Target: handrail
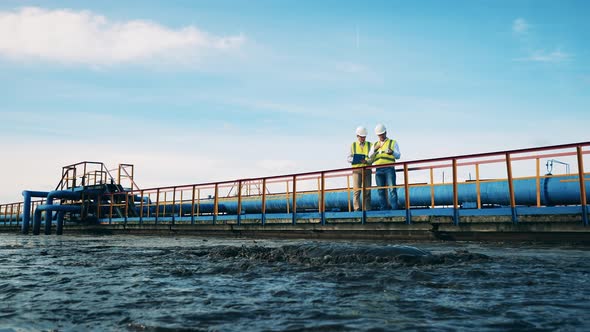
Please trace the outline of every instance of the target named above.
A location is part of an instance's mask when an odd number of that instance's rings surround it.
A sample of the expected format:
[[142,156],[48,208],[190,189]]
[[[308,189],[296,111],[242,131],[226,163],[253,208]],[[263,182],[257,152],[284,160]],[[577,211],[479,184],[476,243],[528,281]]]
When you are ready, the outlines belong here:
[[[182,203],[190,203],[191,222],[194,223],[194,216],[203,213],[208,214],[208,207],[202,208],[202,204],[207,204],[209,198],[213,199],[213,209],[211,213],[215,222],[220,214],[226,214],[227,201],[236,198],[221,197],[237,184],[237,223],[241,223],[242,207],[253,199],[262,199],[261,214],[266,214],[269,198],[274,199],[275,195],[285,195],[287,213],[292,214],[294,224],[297,220],[298,195],[317,193],[317,209],[324,224],[327,208],[326,195],[350,190],[349,181],[344,188],[340,182],[351,174],[352,168],[341,168],[329,170],[233,180],[140,189],[133,181],[132,189],[121,192],[109,193],[110,202],[98,202],[97,215],[104,218],[107,213],[110,221],[114,216],[114,208],[127,219],[134,203],[137,193],[141,198],[139,214],[140,222],[153,214],[157,223],[159,217],[172,216],[172,223],[176,222],[174,215],[184,216],[189,209]],[[514,180],[535,179],[536,206],[541,206],[540,181],[549,177],[540,175],[539,166],[540,158],[553,158],[557,156],[577,158],[578,178],[580,185],[580,204],[583,211],[587,211],[585,179],[586,175],[583,168],[583,159],[590,151],[584,148],[590,146],[590,142],[583,142],[542,147],[417,160],[395,162],[396,172],[403,172],[403,180],[394,186],[385,188],[403,189],[406,211],[411,209],[410,189],[429,185],[431,194],[429,205],[433,207],[443,205],[436,202],[434,196],[435,188],[441,184],[434,180],[434,170],[448,168],[452,169],[452,206],[455,211],[454,222],[458,223],[460,217],[458,213],[461,203],[458,198],[459,188],[471,181],[471,172],[468,180],[459,180],[459,168],[474,166],[476,175],[475,181],[477,209],[482,209],[480,186],[497,181],[507,181],[508,187],[509,205],[513,212],[513,222],[517,222]],[[485,179],[480,172],[481,164],[503,164],[507,179]],[[513,176],[513,164],[518,161],[531,160],[535,162],[535,175]],[[86,167],[90,165],[99,165],[110,178],[114,179],[103,163],[87,161],[65,166],[60,183],[68,179],[71,171],[75,172],[75,167]],[[15,211],[23,211],[22,203],[16,202],[7,204],[0,204],[0,217],[11,222]],[[257,194],[244,193],[242,186],[247,183],[262,183],[262,192]],[[429,182],[416,181],[415,176],[421,176],[423,170],[428,172]],[[365,167],[367,171],[392,165],[374,165]],[[273,183],[286,183],[286,189],[279,186],[269,187]],[[303,202],[302,212],[310,211],[310,207]],[[207,195],[213,191],[213,195],[207,198],[201,197],[202,191]],[[555,151],[553,150],[574,149],[576,151]],[[156,195],[155,203],[151,199],[152,195]],[[411,220],[411,216],[408,212],[407,221]],[[382,188],[373,186],[371,190]],[[128,175],[127,169],[121,170]],[[575,179],[565,179],[570,182]],[[145,196],[148,200],[144,203]]]

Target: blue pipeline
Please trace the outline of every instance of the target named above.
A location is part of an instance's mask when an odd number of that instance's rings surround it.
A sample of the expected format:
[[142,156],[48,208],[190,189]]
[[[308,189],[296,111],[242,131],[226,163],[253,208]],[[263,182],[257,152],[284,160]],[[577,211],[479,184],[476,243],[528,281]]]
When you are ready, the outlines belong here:
[[[540,194],[540,204],[545,206],[560,205],[571,205],[580,204],[580,184],[577,176],[541,178],[539,182]],[[440,184],[433,187],[429,185],[415,186],[409,187],[410,207],[427,207],[432,205],[432,190],[434,194],[434,205],[438,206],[447,205],[453,205],[453,184]],[[493,205],[510,206],[510,196],[508,182],[504,181],[480,181],[480,201],[482,205]],[[516,205],[533,206],[537,204],[537,189],[536,178],[530,179],[519,179],[513,181]],[[347,211],[352,204],[352,192],[342,191],[340,192],[326,192],[325,197],[325,211]],[[266,196],[266,213],[284,213],[293,209],[292,195],[279,194]],[[317,211],[319,206],[319,194],[315,192],[297,194],[296,203],[298,212],[311,211]],[[475,181],[458,184],[458,205],[477,202],[477,186]],[[241,202],[241,213],[261,213],[262,207],[260,196],[254,198],[244,197]],[[225,198],[220,200],[218,209],[220,213],[237,214],[238,206],[237,198]],[[180,204],[159,208],[159,215],[178,215],[180,211]],[[201,201],[199,208],[199,213],[213,213],[214,204],[212,199]],[[377,209],[379,205],[378,189],[371,189],[371,209]],[[399,206],[404,208],[406,200],[404,187],[397,189]],[[192,204],[182,204],[183,214],[190,214]],[[587,198],[590,202],[590,179],[585,181]],[[150,214],[155,213],[155,207],[151,207]],[[147,210],[144,206],[144,217]]]
[[31,207],[31,201],[32,197],[46,197],[50,192],[30,191],[26,190],[22,192],[24,198],[23,207],[23,221],[21,226],[21,230],[22,234],[28,234],[30,221]]
[[[23,207],[23,220],[21,228],[21,231],[24,235],[28,233],[30,221],[31,201],[32,197],[46,197],[46,205],[41,205],[36,208],[33,224],[33,234],[39,234],[41,214],[42,211],[46,211],[45,232],[46,234],[50,234],[51,230],[51,225],[53,217],[53,211],[64,212],[75,212],[80,213],[81,210],[79,206],[74,210],[69,210],[65,206],[52,204],[55,198],[64,199],[79,199],[81,195],[81,192],[76,192],[59,190],[49,192],[29,191],[23,191],[24,200]],[[63,222],[63,215],[62,217],[61,216]]]
[[81,213],[81,206],[67,205],[39,205],[36,209],[34,214],[33,225],[33,234],[37,236],[40,232],[41,218],[41,213],[46,210],[45,229],[45,234],[48,235],[51,233],[51,225],[52,221],[53,211],[58,211],[58,234],[60,234],[63,229],[63,215],[65,212],[76,213]]

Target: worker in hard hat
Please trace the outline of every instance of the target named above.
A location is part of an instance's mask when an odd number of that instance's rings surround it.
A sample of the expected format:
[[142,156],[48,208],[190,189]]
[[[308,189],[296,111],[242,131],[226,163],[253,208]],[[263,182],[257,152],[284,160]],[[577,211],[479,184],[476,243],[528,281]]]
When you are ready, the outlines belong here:
[[[376,168],[375,176],[376,184],[379,187],[378,192],[380,201],[379,206],[380,210],[398,209],[397,189],[393,187],[396,185],[396,174],[395,167],[391,166],[392,167],[382,167]],[[387,165],[395,163],[401,156],[397,141],[387,137],[386,127],[382,124],[378,124],[375,128],[375,133],[378,137],[378,141],[373,144],[373,152],[371,156],[373,165]]]
[[[352,174],[353,190],[353,205],[354,211],[361,211],[362,207],[365,211],[370,209],[371,202],[370,199],[370,191],[372,172],[370,169],[366,169],[365,166],[369,166],[371,163],[370,154],[371,156],[372,146],[370,142],[366,141],[367,131],[366,127],[359,126],[356,130],[356,135],[357,139],[351,144],[350,153],[348,157],[348,162],[351,163],[353,170]],[[362,190],[364,191],[362,205],[360,199],[360,198]]]

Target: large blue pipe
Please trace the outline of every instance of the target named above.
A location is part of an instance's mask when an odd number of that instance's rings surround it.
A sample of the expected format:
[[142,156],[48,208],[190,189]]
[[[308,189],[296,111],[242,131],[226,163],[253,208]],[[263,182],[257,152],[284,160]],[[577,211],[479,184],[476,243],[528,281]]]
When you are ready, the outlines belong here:
[[[569,205],[580,204],[580,185],[578,176],[568,176],[566,177],[552,177],[540,179],[540,199],[541,205],[549,206],[556,205]],[[510,197],[508,184],[507,180],[493,181],[480,181],[480,194],[481,204],[488,205],[510,205]],[[516,205],[532,206],[537,204],[537,191],[536,178],[513,180]],[[347,192],[326,192],[325,197],[326,211],[347,211],[349,206],[352,195]],[[283,194],[266,195],[266,213],[282,213],[287,212],[287,205],[292,212],[292,196]],[[410,201],[410,207],[426,207],[431,206],[431,185],[412,186],[409,191]],[[435,206],[453,205],[453,184],[434,185],[434,202]],[[297,211],[317,211],[319,204],[319,196],[317,192],[297,193]],[[458,199],[460,204],[477,202],[476,181],[458,184]],[[241,204],[242,213],[261,213],[262,207],[260,196],[253,198],[243,197]],[[219,213],[237,214],[237,198],[223,199],[219,202]],[[202,200],[199,207],[199,213],[213,213],[213,199]],[[378,209],[379,199],[377,189],[371,189],[371,209]],[[399,203],[401,207],[405,206],[406,198],[404,188],[397,189]],[[587,200],[590,200],[590,179],[585,181]],[[182,204],[182,211],[191,211],[191,204]],[[180,208],[180,204],[175,204],[173,214],[178,215]],[[167,206],[165,215],[172,215],[172,206]],[[160,206],[160,214],[163,215],[164,209]],[[151,213],[156,209],[152,208]],[[144,207],[144,217],[146,211]]]
[[[51,234],[51,228],[53,217],[53,211],[58,211],[63,212],[67,210],[61,209],[54,209],[50,207],[58,207],[62,205],[53,205],[53,201],[55,198],[62,199],[66,199],[75,200],[81,198],[81,192],[76,192],[64,190],[57,190],[49,193],[47,196],[46,206],[48,207],[45,214],[45,234],[47,235]],[[66,211],[69,212],[76,212],[74,211]]]
[[[33,234],[36,235],[40,234],[41,216],[42,211],[46,211],[45,234],[49,235],[51,233],[52,211],[58,211],[58,225],[59,223],[59,213],[63,213],[67,212],[74,213],[81,213],[81,206],[71,205],[39,205],[36,209],[34,213],[33,226]],[[63,214],[61,217],[63,223]]]
[[32,191],[24,190],[22,194],[24,198],[23,207],[23,221],[21,226],[21,230],[22,234],[28,234],[30,221],[31,207],[31,201],[32,197],[46,197],[50,192]]

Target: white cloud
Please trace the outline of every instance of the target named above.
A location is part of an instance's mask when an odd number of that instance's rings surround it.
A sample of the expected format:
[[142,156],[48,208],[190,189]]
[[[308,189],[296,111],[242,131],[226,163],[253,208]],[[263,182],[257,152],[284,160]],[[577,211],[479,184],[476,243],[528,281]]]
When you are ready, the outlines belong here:
[[565,61],[571,58],[571,55],[560,50],[556,50],[552,52],[547,52],[543,50],[538,50],[531,53],[528,57],[524,58],[516,59],[522,61],[545,62],[551,62],[553,63]]
[[87,11],[75,11],[67,9],[51,10],[35,7],[25,7],[13,12],[0,12],[0,55],[15,59],[28,58],[35,58],[66,63],[97,65],[106,65],[151,60],[155,58],[187,62],[194,58],[215,51],[225,51],[238,48],[245,42],[245,37],[240,35],[221,37],[212,35],[193,26],[188,26],[178,29],[172,29],[150,21],[136,20],[121,22],[111,22],[106,17]]
[[515,59],[517,61],[537,62],[554,63],[562,62],[571,59],[572,55],[562,51],[558,48],[551,52],[546,51],[544,46],[535,45],[534,40],[534,34],[529,34],[531,26],[524,18],[518,18],[513,21],[512,30],[517,36],[519,41],[522,44],[527,56]]
[[512,28],[513,32],[519,34],[525,34],[529,31],[530,26],[525,19],[521,18],[518,18],[513,21]]

